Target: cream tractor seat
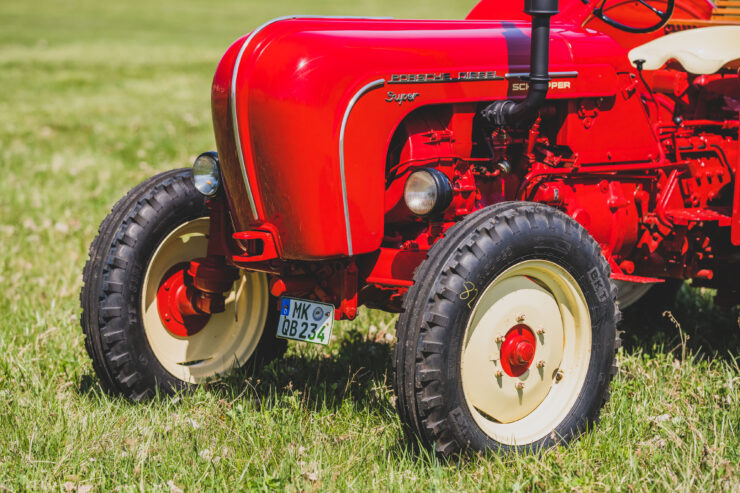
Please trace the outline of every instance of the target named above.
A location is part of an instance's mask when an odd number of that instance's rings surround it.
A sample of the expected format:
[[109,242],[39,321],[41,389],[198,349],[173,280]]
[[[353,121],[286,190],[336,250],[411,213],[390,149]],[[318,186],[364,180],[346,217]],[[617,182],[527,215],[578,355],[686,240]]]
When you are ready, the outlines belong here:
[[698,75],[715,73],[724,68],[740,68],[740,26],[715,26],[677,32],[661,37],[635,48],[629,52],[629,58],[633,63],[637,60],[645,60],[644,69],[649,70],[657,70],[672,58],[680,63],[687,72]]

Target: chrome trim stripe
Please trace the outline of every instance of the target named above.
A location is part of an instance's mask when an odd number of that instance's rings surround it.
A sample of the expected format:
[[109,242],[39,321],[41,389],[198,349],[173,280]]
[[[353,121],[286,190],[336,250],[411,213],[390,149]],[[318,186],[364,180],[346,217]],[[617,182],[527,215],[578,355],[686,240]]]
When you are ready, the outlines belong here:
[[345,19],[390,20],[390,17],[358,17],[346,16],[342,17],[338,16],[283,16],[268,21],[254,29],[242,45],[235,61],[232,77],[230,94],[231,96],[231,110],[235,141],[239,161],[243,179],[248,196],[252,212],[255,219],[259,219],[254,198],[253,192],[249,183],[239,132],[239,127],[236,109],[236,83],[239,69],[243,54],[257,34],[270,25],[284,20],[297,19]]
[[378,79],[364,86],[353,96],[348,105],[343,118],[340,131],[339,148],[340,172],[342,188],[342,194],[347,240],[348,256],[353,256],[352,238],[349,214],[347,190],[345,170],[345,164],[344,141],[346,128],[350,114],[353,108],[362,96],[371,90],[375,88],[384,86],[386,82],[385,79]]
[[[458,78],[451,78],[435,80],[416,80],[412,81],[406,80],[390,80],[387,82],[389,85],[422,84],[456,83],[473,82],[485,82],[505,80],[505,77],[497,75],[496,71],[494,71],[491,76],[484,78],[477,79],[471,78],[470,79],[464,78],[459,78],[459,72],[458,74]],[[446,75],[451,75],[448,72]]]
[[[569,72],[550,72],[549,77],[553,79],[568,78],[576,78],[579,76],[579,72],[575,71]],[[505,76],[506,79],[516,78],[523,79],[529,79],[530,73],[526,73],[507,73]]]
[[[508,73],[503,76],[499,76],[496,71],[476,71],[479,73],[491,73],[492,75],[482,78],[476,79],[472,78],[468,79],[464,78],[452,78],[450,73],[441,74],[449,76],[447,79],[425,80],[390,80],[386,83],[390,85],[423,84],[456,83],[473,82],[487,82],[518,78],[524,80],[529,79],[530,73]],[[576,78],[580,74],[576,71],[570,72],[550,72],[549,75],[552,79],[569,78]],[[462,74],[467,72],[458,72]]]

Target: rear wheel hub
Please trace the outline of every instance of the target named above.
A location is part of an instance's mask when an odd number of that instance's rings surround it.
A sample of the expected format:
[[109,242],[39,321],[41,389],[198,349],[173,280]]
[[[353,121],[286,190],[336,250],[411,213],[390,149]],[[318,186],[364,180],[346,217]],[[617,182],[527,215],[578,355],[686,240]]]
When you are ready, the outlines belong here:
[[534,334],[528,326],[524,325],[517,325],[508,332],[501,346],[501,365],[504,371],[511,377],[517,377],[525,373],[529,368],[533,361],[536,348],[536,342]]

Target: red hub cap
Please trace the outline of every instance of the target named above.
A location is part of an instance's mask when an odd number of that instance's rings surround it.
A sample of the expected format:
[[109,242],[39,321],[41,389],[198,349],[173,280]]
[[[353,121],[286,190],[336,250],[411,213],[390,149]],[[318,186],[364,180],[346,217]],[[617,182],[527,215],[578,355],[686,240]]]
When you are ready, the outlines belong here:
[[184,263],[175,266],[165,274],[157,292],[157,306],[161,322],[170,333],[178,337],[188,337],[196,334],[204,328],[210,318],[207,314],[198,313],[194,308],[188,296],[188,287],[185,282],[184,275],[190,264]]
[[505,372],[510,376],[517,377],[525,373],[531,365],[534,357],[536,346],[536,340],[534,334],[528,326],[524,325],[517,325],[508,332],[501,346],[500,352],[501,356],[501,364]]

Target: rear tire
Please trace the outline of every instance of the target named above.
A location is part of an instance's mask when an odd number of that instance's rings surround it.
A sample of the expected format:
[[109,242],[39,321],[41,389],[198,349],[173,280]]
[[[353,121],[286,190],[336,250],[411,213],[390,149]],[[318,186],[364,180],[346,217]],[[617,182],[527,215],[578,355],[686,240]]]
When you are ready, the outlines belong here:
[[[104,388],[108,391],[135,400],[150,398],[158,392],[168,394],[188,389],[194,384],[216,379],[234,369],[253,363],[263,363],[284,354],[286,342],[275,338],[273,332],[278,316],[276,305],[270,297],[263,274],[242,273],[227,301],[227,312],[211,316],[202,330],[193,336],[178,337],[167,331],[158,316],[156,302],[152,303],[153,290],[159,287],[161,273],[180,263],[205,255],[208,230],[208,210],[203,196],[194,187],[190,168],[162,173],[138,185],[116,204],[99,228],[99,234],[90,246],[90,257],[84,269],[81,296],[82,313],[81,320],[87,351]],[[252,287],[247,293],[244,286]]]
[[[616,289],[610,279],[611,272],[598,244],[580,225],[561,212],[539,204],[517,202],[498,204],[472,215],[456,225],[431,249],[428,259],[419,267],[398,321],[395,357],[397,405],[405,428],[444,458],[466,449],[477,451],[512,451],[535,450],[571,440],[597,421],[601,408],[607,400],[609,383],[616,371],[615,355],[619,342],[616,329],[619,313],[615,303]],[[518,360],[516,367],[507,363]]]

